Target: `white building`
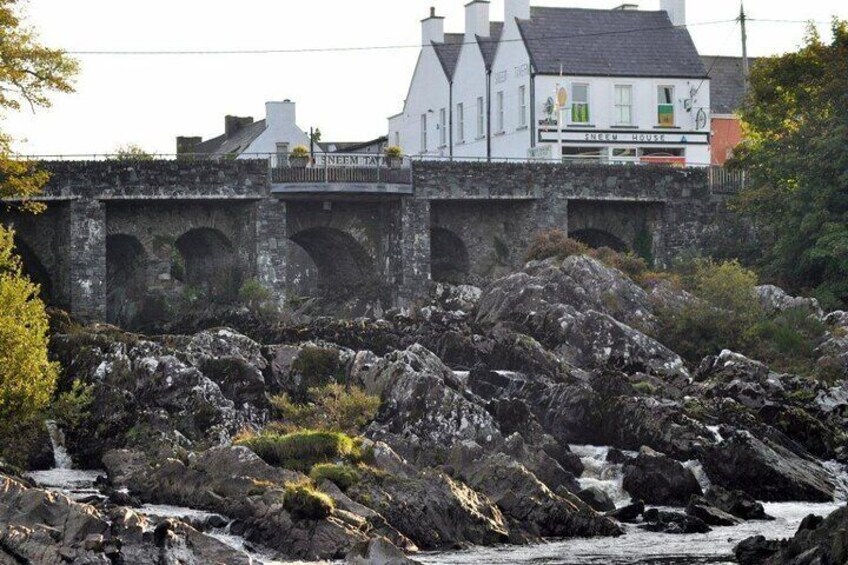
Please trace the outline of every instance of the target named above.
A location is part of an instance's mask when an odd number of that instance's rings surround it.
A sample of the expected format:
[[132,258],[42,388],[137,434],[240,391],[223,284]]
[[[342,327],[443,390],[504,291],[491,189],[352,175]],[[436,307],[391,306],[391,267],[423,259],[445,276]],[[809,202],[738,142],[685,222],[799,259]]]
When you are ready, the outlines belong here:
[[[389,118],[389,143],[399,145],[409,154],[435,158],[525,159],[529,157],[610,162],[665,162],[707,165],[710,161],[710,85],[704,65],[685,26],[685,0],[661,0],[662,11],[642,11],[629,4],[610,10],[530,7],[529,0],[505,0],[504,23],[491,21],[488,1],[475,0],[466,5],[464,34],[445,34],[444,19],[432,12],[422,23],[422,48],[402,112]],[[555,101],[562,97],[565,103],[557,113]]]

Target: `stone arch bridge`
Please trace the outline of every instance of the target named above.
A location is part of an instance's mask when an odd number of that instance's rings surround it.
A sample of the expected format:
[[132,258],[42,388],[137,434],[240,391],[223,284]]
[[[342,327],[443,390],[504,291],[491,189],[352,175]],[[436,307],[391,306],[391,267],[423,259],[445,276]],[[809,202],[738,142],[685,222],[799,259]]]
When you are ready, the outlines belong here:
[[84,318],[132,325],[163,318],[176,305],[200,300],[227,303],[251,288],[264,287],[277,301],[318,292],[359,294],[387,306],[406,304],[425,294],[431,281],[481,284],[520,265],[535,233],[556,227],[592,245],[634,250],[666,263],[679,253],[700,248],[722,210],[721,198],[710,193],[705,171],[654,167],[576,166],[524,163],[415,162],[406,170],[369,178],[360,170],[347,182],[345,176],[279,178],[265,161],[44,162],[53,177],[41,199],[48,209],[37,217],[19,212],[12,206],[0,210],[0,222],[12,226],[27,271],[41,286],[47,300]]

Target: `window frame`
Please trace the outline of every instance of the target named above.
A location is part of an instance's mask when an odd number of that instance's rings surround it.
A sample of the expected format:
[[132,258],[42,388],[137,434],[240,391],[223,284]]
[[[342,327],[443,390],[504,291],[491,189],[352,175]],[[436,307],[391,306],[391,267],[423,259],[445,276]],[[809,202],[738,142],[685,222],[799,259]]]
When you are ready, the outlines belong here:
[[[613,111],[615,123],[616,126],[631,126],[635,125],[635,120],[633,98],[634,89],[632,84],[614,84],[613,101]],[[619,92],[624,91],[629,92],[629,104],[622,104],[619,99]],[[625,121],[621,119],[620,109],[627,108],[629,119]]]
[[457,104],[457,142],[461,144],[465,142],[465,135],[464,104],[461,102]]
[[420,127],[421,132],[420,143],[420,153],[426,153],[428,150],[428,130],[427,132],[428,125],[427,112],[421,114]]
[[440,143],[440,147],[445,147],[447,144],[447,112],[446,108],[441,108],[439,115],[439,121],[440,133],[439,137]]
[[504,91],[502,90],[497,92],[496,96],[497,112],[497,133],[504,133],[505,129],[505,100]]
[[[656,121],[657,127],[663,127],[672,128],[677,126],[677,110],[675,101],[676,89],[674,85],[664,84],[658,84],[656,90]],[[671,124],[664,124],[663,122],[661,108],[663,107],[670,107],[671,111]],[[662,89],[670,89],[670,102],[663,102],[663,97],[661,94]]]
[[527,110],[527,96],[526,92],[527,90],[526,85],[520,85],[518,92],[519,103],[518,124],[518,129],[522,129],[528,127]]
[[[577,82],[572,83],[571,102],[570,123],[576,125],[590,125],[591,123],[592,112],[591,107],[591,84],[584,82]],[[576,93],[577,87],[585,88],[585,100],[579,102]],[[577,119],[577,109],[580,105],[585,107],[585,120],[581,120]]]
[[480,139],[485,137],[485,105],[484,98],[480,95],[477,99],[477,138]]

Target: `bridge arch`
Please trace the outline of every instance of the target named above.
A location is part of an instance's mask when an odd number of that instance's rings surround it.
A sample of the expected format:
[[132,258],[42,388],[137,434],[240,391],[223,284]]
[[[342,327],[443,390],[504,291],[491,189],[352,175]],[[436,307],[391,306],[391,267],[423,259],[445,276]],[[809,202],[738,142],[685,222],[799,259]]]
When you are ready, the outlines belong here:
[[148,254],[139,240],[135,236],[124,234],[109,234],[106,239],[106,266],[107,276],[106,280],[107,298],[107,322],[127,327],[131,325],[142,309],[146,293],[146,271],[148,259]]
[[15,253],[20,257],[23,273],[34,283],[40,286],[40,296],[45,303],[50,303],[53,297],[53,282],[49,272],[39,257],[27,243],[16,234],[13,240]]
[[206,227],[200,227],[188,230],[175,240],[174,247],[176,253],[171,268],[172,277],[187,286],[200,290],[206,299],[216,302],[228,302],[236,298],[241,281],[236,254],[232,242],[219,230]]
[[377,277],[373,259],[363,245],[349,233],[331,227],[312,227],[300,231],[290,236],[291,240],[306,252],[314,264],[317,271],[318,289],[323,292],[354,288],[373,284]]
[[624,253],[630,251],[630,247],[618,237],[607,231],[599,229],[588,228],[574,231],[569,233],[569,237],[587,245],[592,248],[597,249],[604,247],[610,248],[615,251]]
[[468,250],[462,239],[455,232],[439,227],[432,227],[430,232],[431,258],[431,276],[434,281],[455,284],[462,284],[467,282],[470,270],[470,262]]

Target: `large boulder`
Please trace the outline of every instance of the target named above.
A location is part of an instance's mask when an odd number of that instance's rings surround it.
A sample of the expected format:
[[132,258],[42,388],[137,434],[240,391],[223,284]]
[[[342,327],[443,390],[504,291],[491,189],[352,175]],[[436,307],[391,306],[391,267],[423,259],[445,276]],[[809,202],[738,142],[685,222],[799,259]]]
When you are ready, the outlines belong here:
[[643,448],[637,458],[624,464],[623,488],[635,499],[640,499],[649,504],[668,506],[685,506],[692,496],[702,496],[702,490],[694,474],[680,463],[648,448]]
[[774,518],[766,514],[764,507],[752,497],[746,493],[740,490],[730,491],[716,485],[712,485],[705,495],[705,499],[713,506],[733,516],[746,520],[773,520]]
[[348,554],[345,559],[345,563],[349,565],[414,565],[419,562],[407,558],[403,552],[385,538],[381,537],[376,537],[367,542],[363,542],[355,546]]
[[736,526],[742,521],[730,514],[712,505],[705,499],[701,497],[693,497],[686,507],[686,514],[697,518],[710,526]]
[[664,511],[656,509],[650,509],[643,512],[644,523],[639,527],[648,531],[682,535],[685,534],[692,534],[707,533],[712,530],[706,523],[697,517],[686,514],[675,512]]
[[561,261],[553,259],[540,262],[531,262],[520,272],[509,275],[496,281],[484,290],[479,306],[477,318],[479,322],[493,324],[499,321],[510,321],[523,322],[531,318],[536,319],[535,326],[540,329],[544,326],[543,317],[551,313],[558,319],[566,315],[593,310],[609,315],[626,324],[646,329],[652,327],[655,323],[648,294],[620,271],[587,256],[573,256]]
[[806,313],[819,319],[823,317],[823,312],[818,302],[815,298],[798,297],[793,297],[777,286],[771,285],[763,285],[755,288],[755,292],[759,301],[761,306],[767,315],[774,315],[786,312],[790,310],[798,310]]
[[[803,521],[794,537],[787,542],[778,545],[778,550],[761,562],[765,565],[823,565],[848,563],[848,507],[842,507],[823,520],[816,516],[810,516]],[[770,544],[767,549],[775,548],[774,544]]]
[[818,463],[811,459],[806,459],[771,441],[758,439],[746,431],[736,431],[722,442],[706,447],[703,463],[706,473],[712,483],[730,490],[740,490],[758,499],[768,501],[796,501],[829,502],[834,499],[835,485],[828,472]]

